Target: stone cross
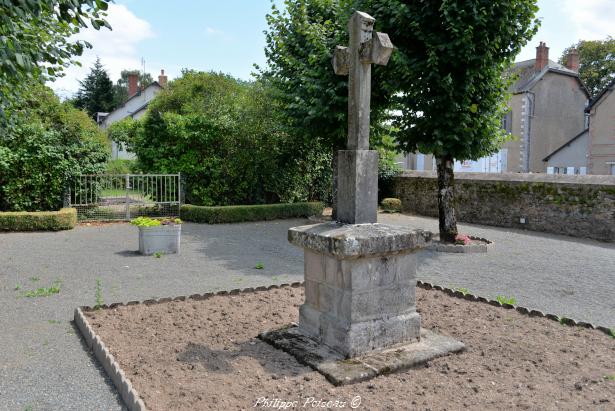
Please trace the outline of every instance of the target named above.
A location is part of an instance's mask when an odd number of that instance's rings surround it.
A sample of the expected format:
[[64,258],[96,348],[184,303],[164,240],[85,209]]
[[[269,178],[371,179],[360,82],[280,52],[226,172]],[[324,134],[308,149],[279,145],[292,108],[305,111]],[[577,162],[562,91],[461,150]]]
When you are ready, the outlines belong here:
[[373,33],[375,19],[366,13],[356,11],[352,16],[349,22],[350,43],[349,47],[337,46],[334,52],[333,61],[334,70],[337,75],[349,75],[348,124],[348,137],[347,150],[369,150],[370,99],[371,89],[371,64],[387,65],[394,47],[387,34],[377,32]]
[[333,65],[336,75],[349,75],[348,122],[348,133],[347,150],[338,151],[338,170],[337,217],[339,222],[352,224],[375,223],[377,219],[377,190],[378,152],[369,150],[370,105],[371,85],[371,64],[387,65],[394,48],[387,34],[377,32],[373,33],[375,19],[366,13],[355,11],[349,22],[350,43],[348,47],[336,46],[333,57]]

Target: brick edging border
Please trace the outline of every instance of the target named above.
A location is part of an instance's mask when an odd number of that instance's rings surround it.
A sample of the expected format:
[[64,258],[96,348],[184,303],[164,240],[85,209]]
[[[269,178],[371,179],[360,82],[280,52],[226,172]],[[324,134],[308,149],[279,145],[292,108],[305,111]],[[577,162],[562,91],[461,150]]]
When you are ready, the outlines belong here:
[[444,292],[450,296],[470,301],[485,303],[490,305],[507,309],[513,309],[522,314],[532,317],[543,317],[560,323],[560,324],[598,330],[604,333],[608,336],[615,338],[615,335],[612,334],[612,330],[603,326],[599,326],[586,322],[578,321],[567,317],[563,317],[533,309],[529,309],[521,306],[509,304],[503,304],[496,300],[490,300],[484,297],[480,297],[469,293],[465,293],[460,291],[436,285],[418,280],[416,285],[419,287],[428,290],[432,289]]
[[[129,411],[146,411],[147,409],[144,402],[113,356],[109,351],[101,339],[95,332],[85,317],[84,312],[96,311],[91,306],[82,306],[75,309],[74,320],[86,343],[113,383]],[[503,304],[496,300],[492,300],[418,280],[416,285],[423,289],[441,291],[453,297],[475,302],[479,302],[507,309],[513,309],[522,314],[532,317],[543,317],[566,325],[598,330],[607,335],[615,338],[609,328],[602,326],[596,326],[590,323],[578,321],[573,319],[552,314],[546,314],[541,311],[510,304]],[[117,307],[143,304],[148,305],[160,304],[175,301],[184,301],[188,299],[197,300],[204,300],[216,296],[236,295],[285,288],[297,288],[303,286],[304,281],[288,283],[276,284],[268,286],[251,287],[240,289],[224,290],[213,293],[195,294],[170,298],[151,299],[140,301],[130,301],[126,303],[117,303],[101,305],[100,309],[112,309]]]

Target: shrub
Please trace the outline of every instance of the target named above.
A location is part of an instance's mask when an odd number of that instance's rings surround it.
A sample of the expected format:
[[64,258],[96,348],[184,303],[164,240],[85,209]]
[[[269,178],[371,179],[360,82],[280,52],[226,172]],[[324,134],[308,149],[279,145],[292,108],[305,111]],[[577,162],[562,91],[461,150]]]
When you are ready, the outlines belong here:
[[36,212],[0,212],[0,231],[52,231],[65,230],[74,228],[77,222],[77,211],[73,208],[64,208],[58,211]]
[[106,165],[106,174],[130,174],[134,172],[135,168],[135,160],[121,159],[117,159],[113,160],[109,160]]
[[250,221],[258,221],[278,219],[306,217],[317,215],[322,215],[324,205],[319,202],[305,202],[301,203],[278,204],[256,205],[226,206],[205,206],[183,205],[180,212],[181,218],[186,221],[214,224],[217,223],[230,223]]
[[43,211],[58,210],[63,204],[63,194],[65,186],[69,179],[78,174],[90,174],[104,171],[109,152],[109,147],[105,136],[98,127],[86,114],[59,100],[50,89],[42,86],[35,86],[30,91],[30,97],[24,101],[15,116],[15,125],[9,130],[0,130],[0,211]]
[[140,227],[152,227],[164,225],[179,225],[183,222],[178,218],[171,219],[167,218],[153,218],[142,216],[131,220],[131,224]]
[[400,200],[396,198],[386,198],[382,200],[381,205],[383,211],[390,213],[396,213],[401,211],[402,205],[401,200]]
[[309,145],[290,133],[284,125],[282,110],[276,105],[269,89],[260,83],[247,83],[222,74],[185,71],[181,78],[175,80],[152,101],[144,118],[137,121],[128,120],[112,126],[109,135],[115,141],[126,142],[129,149],[137,155],[139,170],[156,173],[181,173],[185,180],[185,194],[187,203],[205,206],[243,204],[290,203],[325,199],[330,190],[331,176],[331,151],[321,145],[318,138],[311,139]]

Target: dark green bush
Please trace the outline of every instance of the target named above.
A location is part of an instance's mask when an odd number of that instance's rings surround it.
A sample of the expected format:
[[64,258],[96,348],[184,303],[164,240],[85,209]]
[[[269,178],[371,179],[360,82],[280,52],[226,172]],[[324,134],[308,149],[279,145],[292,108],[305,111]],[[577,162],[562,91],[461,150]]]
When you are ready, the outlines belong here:
[[282,111],[276,104],[270,90],[264,84],[244,82],[222,74],[185,71],[180,79],[175,80],[150,103],[146,116],[138,121],[128,120],[114,124],[108,131],[112,140],[126,142],[129,149],[137,155],[139,171],[157,173],[181,173],[185,180],[186,202],[205,206],[274,203],[289,203],[305,201],[325,200],[330,190],[331,178],[330,164],[331,151],[322,145],[317,136],[306,143],[289,133],[284,124]]
[[77,174],[103,173],[109,152],[109,148],[106,137],[86,114],[65,103],[61,103],[49,88],[39,85],[32,88],[28,99],[24,100],[18,112],[14,113],[15,125],[9,130],[0,130],[0,211],[41,211],[58,210],[63,204],[63,192],[67,181]]
[[183,205],[180,212],[181,219],[185,221],[214,224],[217,223],[230,223],[250,221],[260,221],[278,219],[308,217],[316,215],[322,215],[324,205],[319,202],[304,202],[300,203],[275,204],[257,205],[227,206],[205,206]]
[[57,211],[33,212],[0,212],[0,231],[51,231],[66,230],[74,228],[77,223],[77,211],[73,208],[64,208]]

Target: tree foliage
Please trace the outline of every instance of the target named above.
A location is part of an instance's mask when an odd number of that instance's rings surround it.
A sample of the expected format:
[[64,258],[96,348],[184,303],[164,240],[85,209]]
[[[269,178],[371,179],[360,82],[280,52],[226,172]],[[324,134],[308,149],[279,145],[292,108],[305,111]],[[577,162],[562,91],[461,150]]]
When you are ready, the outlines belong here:
[[97,29],[104,26],[110,28],[104,18],[104,12],[108,6],[109,0],[0,0],[0,121],[6,121],[5,112],[11,104],[15,102],[26,85],[34,79],[40,81],[51,79],[61,75],[65,67],[76,62],[71,58],[81,55],[84,48],[92,46],[84,41],[74,40],[70,36],[89,25]]
[[459,160],[476,159],[497,151],[506,135],[501,128],[501,118],[506,109],[508,83],[503,74],[523,47],[536,31],[537,25],[535,0],[446,0],[434,1],[366,0],[363,5],[376,19],[376,29],[388,33],[397,49],[375,88],[393,95],[393,108],[400,110],[401,115],[395,117],[395,125],[400,128],[397,138],[402,149],[407,152],[432,153],[438,157],[449,156]]
[[75,107],[85,110],[95,120],[98,112],[110,112],[115,108],[114,103],[114,93],[113,84],[98,57],[86,78],[80,82],[80,87],[74,100]]
[[18,107],[13,107],[15,111],[10,113],[15,120],[15,127],[0,140],[0,211],[38,211],[55,210],[61,207],[63,191],[70,178],[81,173],[96,173],[104,170],[109,151],[106,137],[92,120],[82,111],[76,109],[69,104],[60,102],[50,89],[35,82],[26,89]]
[[565,49],[559,60],[560,64],[565,64],[569,52],[573,49],[577,49],[579,53],[579,76],[593,97],[599,94],[615,77],[615,39],[609,36],[604,40],[582,40]]
[[110,136],[113,140],[127,142],[131,150],[137,154],[138,165],[144,172],[181,172],[186,178],[186,201],[196,205],[256,204],[267,202],[295,202],[322,198],[326,188],[329,157],[317,143],[305,150],[296,150],[295,141],[284,132],[279,119],[280,111],[271,98],[269,89],[261,83],[242,82],[224,74],[185,71],[181,78],[177,79],[151,102],[145,117],[140,121],[129,120],[113,124],[110,128]]

